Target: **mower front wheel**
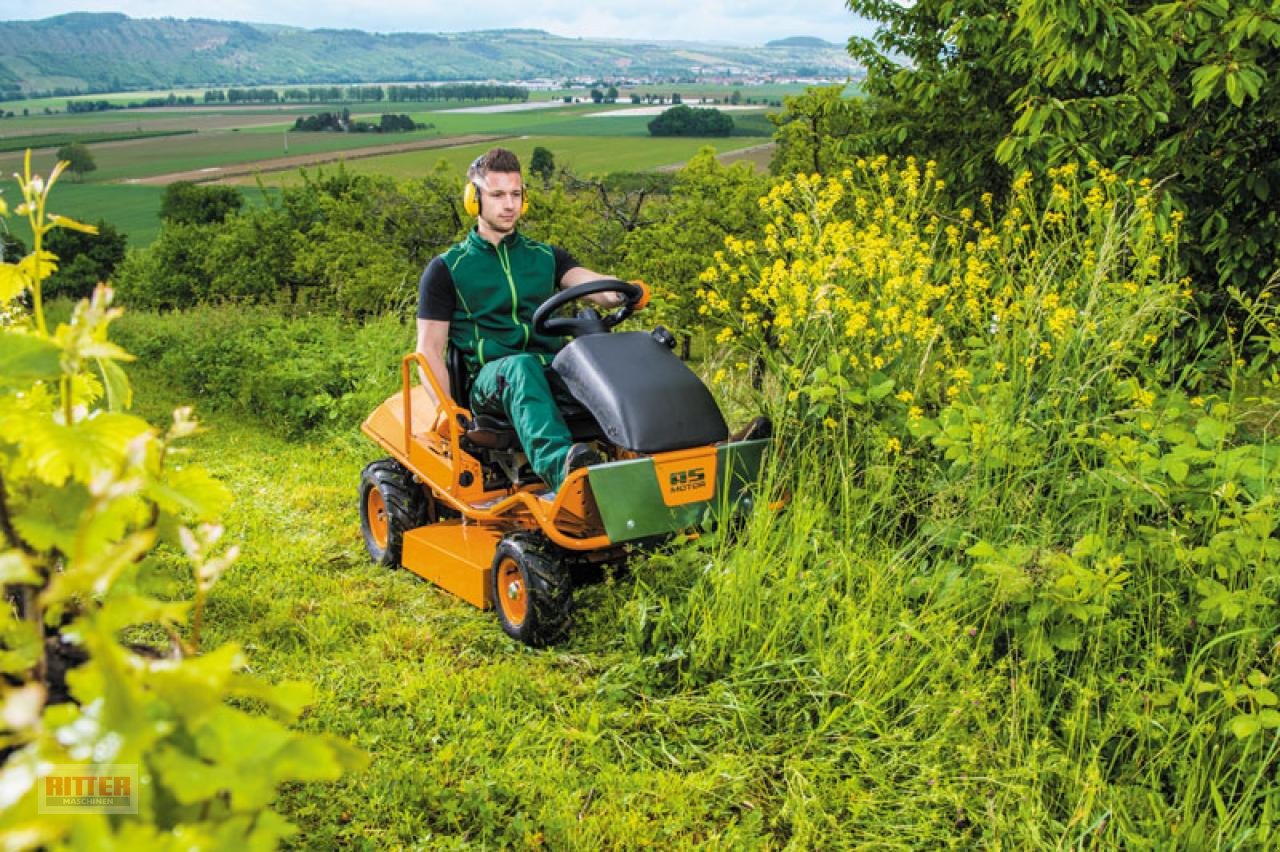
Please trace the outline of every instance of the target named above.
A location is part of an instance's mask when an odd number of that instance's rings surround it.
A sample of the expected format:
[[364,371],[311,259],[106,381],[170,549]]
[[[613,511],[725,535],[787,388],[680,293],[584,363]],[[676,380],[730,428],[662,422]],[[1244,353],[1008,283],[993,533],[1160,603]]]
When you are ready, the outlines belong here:
[[546,542],[532,534],[518,533],[505,536],[498,545],[493,562],[491,592],[500,625],[509,636],[531,646],[539,647],[553,643],[564,635],[569,626],[572,607],[572,574]]
[[397,568],[400,564],[404,533],[428,522],[428,504],[425,489],[415,481],[412,473],[395,459],[382,459],[369,464],[362,470],[359,493],[361,528],[368,553],[375,564]]

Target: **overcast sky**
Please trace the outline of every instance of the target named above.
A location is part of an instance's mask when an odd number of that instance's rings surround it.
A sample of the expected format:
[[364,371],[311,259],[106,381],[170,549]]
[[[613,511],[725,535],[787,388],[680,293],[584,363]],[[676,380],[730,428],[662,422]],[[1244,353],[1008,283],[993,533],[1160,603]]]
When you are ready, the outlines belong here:
[[273,0],[268,11],[260,0],[220,0],[214,4],[197,0],[81,0],[69,3],[56,0],[0,0],[0,19],[13,20],[46,17],[72,11],[118,11],[135,18],[197,17],[285,24],[309,28],[350,28],[378,32],[441,32],[518,27],[542,29],[561,36],[588,36],[636,39],[713,41],[752,45],[787,36],[817,36],[842,45],[856,31],[865,34],[868,27],[852,15],[841,0],[714,0],[693,4],[683,0],[497,0],[482,3],[435,0]]

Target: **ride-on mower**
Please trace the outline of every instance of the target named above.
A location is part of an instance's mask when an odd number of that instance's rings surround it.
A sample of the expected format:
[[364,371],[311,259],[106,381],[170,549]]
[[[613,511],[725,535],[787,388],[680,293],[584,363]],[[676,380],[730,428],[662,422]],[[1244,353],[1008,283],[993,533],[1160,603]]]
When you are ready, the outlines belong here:
[[[445,358],[454,398],[443,391],[421,353],[406,354],[401,363],[402,390],[377,408],[360,427],[392,457],[370,463],[363,471],[360,486],[360,516],[365,543],[374,562],[393,567],[401,565],[480,608],[495,607],[504,632],[530,645],[543,645],[558,639],[568,627],[575,570],[621,557],[632,547],[728,521],[731,514],[749,505],[769,436],[768,422],[760,417],[730,440],[728,427],[709,390],[673,352],[675,338],[660,326],[652,332],[608,332],[633,313],[642,289],[629,283],[608,279],[582,284],[557,292],[534,312],[533,327],[538,334],[572,337],[553,359],[550,376],[558,404],[575,442],[594,442],[608,461],[573,470],[554,494],[530,469],[510,422],[474,415],[455,401],[470,399],[463,354],[451,347]],[[623,306],[603,316],[589,307],[570,317],[554,316],[559,309],[582,296],[615,291],[626,297]],[[414,374],[425,377],[447,414],[446,428],[438,428],[437,406]]]

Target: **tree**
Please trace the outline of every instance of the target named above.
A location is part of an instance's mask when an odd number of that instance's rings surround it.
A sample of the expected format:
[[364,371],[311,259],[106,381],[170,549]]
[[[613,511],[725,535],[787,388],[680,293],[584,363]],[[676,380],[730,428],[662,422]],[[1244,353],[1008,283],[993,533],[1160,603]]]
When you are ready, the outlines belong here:
[[734,126],[732,118],[719,110],[707,108],[693,108],[683,105],[678,105],[670,108],[648,123],[648,128],[652,136],[730,136]]
[[868,120],[857,145],[890,153],[914,152],[935,158],[971,197],[1007,184],[1010,171],[1040,173],[1051,163],[1092,160],[1124,167],[1132,178],[1167,179],[1174,202],[1186,209],[1189,263],[1202,288],[1233,284],[1256,290],[1277,270],[1276,244],[1280,244],[1280,207],[1272,197],[1280,185],[1280,33],[1280,12],[1270,0],[1220,0],[1186,5],[1101,0],[1087,8],[1044,0],[923,0],[909,5],[867,0],[847,0],[850,10],[880,23],[872,39],[852,38],[849,50],[867,66]]
[[594,88],[590,90],[590,96],[593,102],[598,104],[602,102],[604,98],[604,94],[599,88]]
[[796,173],[814,173],[827,174],[844,167],[852,155],[851,139],[857,139],[866,130],[865,109],[858,101],[844,97],[844,86],[809,87],[802,95],[785,97],[783,112],[767,116],[777,127],[774,137],[776,145],[770,171],[776,175],[792,175]]
[[711,147],[704,147],[677,173],[666,204],[656,214],[651,213],[649,226],[631,231],[626,237],[618,266],[623,275],[641,277],[655,288],[655,305],[648,323],[666,323],[682,340],[685,358],[689,353],[689,339],[701,330],[706,318],[699,311],[700,274],[713,264],[715,254],[725,248],[725,238],[760,239],[766,217],[757,200],[767,192],[768,178],[757,173],[749,163],[720,164]]
[[164,221],[194,224],[209,224],[223,221],[228,216],[239,211],[243,207],[244,199],[239,190],[230,186],[202,185],[181,181],[167,185],[163,194],[160,215]]
[[550,150],[541,146],[536,146],[532,152],[529,169],[532,173],[538,175],[542,180],[544,187],[548,184],[555,170],[554,156]]
[[97,169],[96,163],[88,147],[80,142],[73,142],[58,149],[56,156],[58,160],[68,162],[67,170],[76,175],[77,180],[83,180],[83,175]]
[[619,95],[618,89],[614,86],[610,85],[605,94],[606,101],[610,103],[616,102]]
[[97,283],[110,280],[117,266],[125,257],[128,237],[107,221],[98,221],[96,234],[70,229],[56,229],[47,236],[46,248],[58,257],[58,270],[48,278],[45,292],[50,296],[59,296],[77,299],[90,297]]

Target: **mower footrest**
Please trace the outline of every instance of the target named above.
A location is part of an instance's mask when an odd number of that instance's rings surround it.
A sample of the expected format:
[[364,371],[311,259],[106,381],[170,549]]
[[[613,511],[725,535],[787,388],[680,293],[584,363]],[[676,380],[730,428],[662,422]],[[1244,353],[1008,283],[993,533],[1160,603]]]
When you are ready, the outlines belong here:
[[490,576],[494,554],[502,533],[492,528],[450,520],[436,523],[413,529],[404,534],[402,561],[405,568],[484,610],[490,607]]

